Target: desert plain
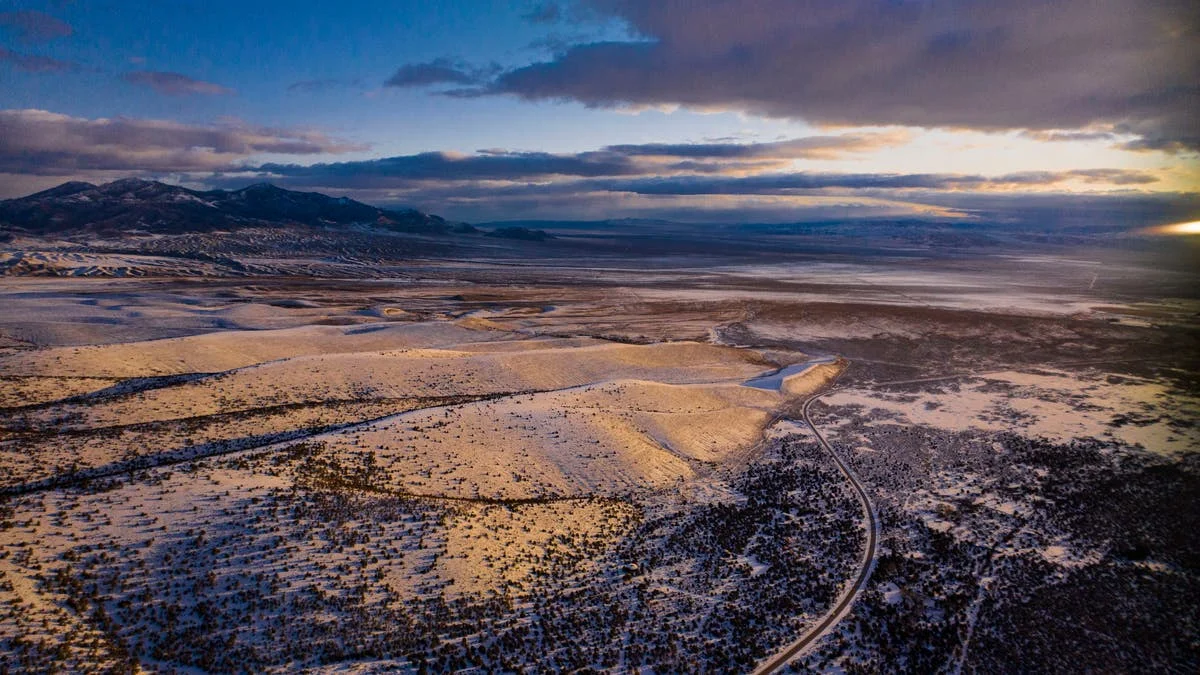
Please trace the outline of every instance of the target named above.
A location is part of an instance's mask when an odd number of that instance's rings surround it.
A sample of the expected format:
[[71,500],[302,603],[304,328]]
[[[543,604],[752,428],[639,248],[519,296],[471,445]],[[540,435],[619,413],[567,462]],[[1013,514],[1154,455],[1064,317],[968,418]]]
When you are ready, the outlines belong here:
[[5,277],[0,288],[0,639],[5,670],[214,672],[805,671],[1005,671],[1016,651],[1033,669],[1158,670],[1196,662],[1199,581],[1195,540],[1200,401],[1194,275],[1127,255],[1120,265],[1083,255],[874,258],[805,255],[714,258],[612,256],[597,262],[551,249],[539,260],[416,259],[398,276],[287,275],[210,276],[75,274]]

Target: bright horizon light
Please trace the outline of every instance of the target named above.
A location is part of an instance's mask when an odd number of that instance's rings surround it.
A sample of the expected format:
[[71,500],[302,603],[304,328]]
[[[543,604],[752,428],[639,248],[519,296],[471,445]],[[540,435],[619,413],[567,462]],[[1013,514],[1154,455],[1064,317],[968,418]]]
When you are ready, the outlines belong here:
[[1163,235],[1200,235],[1200,221],[1184,222],[1153,227],[1148,229],[1148,233]]

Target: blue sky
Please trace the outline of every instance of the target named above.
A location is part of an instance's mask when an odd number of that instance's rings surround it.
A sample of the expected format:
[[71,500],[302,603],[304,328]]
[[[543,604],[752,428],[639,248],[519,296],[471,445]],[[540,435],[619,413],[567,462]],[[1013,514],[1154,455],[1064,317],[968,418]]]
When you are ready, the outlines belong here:
[[[695,220],[727,219],[802,220],[835,212],[870,217],[916,214],[971,218],[970,193],[1033,192],[1092,198],[1152,197],[1187,212],[1196,202],[1198,140],[1189,118],[1198,98],[1197,19],[1187,2],[1161,1],[1016,0],[1001,4],[959,0],[709,0],[524,2],[28,1],[0,2],[0,182],[0,197],[16,196],[74,178],[96,182],[137,174],[207,188],[264,180],[387,204],[409,204],[464,219],[662,216]],[[889,189],[867,176],[937,176],[894,181]]]
[[[313,125],[372,144],[381,152],[518,147],[563,151],[587,149],[589,136],[677,138],[724,132],[731,122],[697,114],[656,121],[589,110],[577,104],[525,104],[509,99],[470,101],[431,95],[422,89],[383,88],[383,82],[403,64],[450,58],[470,63],[524,65],[546,53],[532,44],[561,31],[523,18],[537,3],[479,2],[247,2],[174,0],[166,2],[11,3],[10,7],[45,11],[73,26],[72,36],[27,45],[6,35],[13,48],[83,65],[79,71],[55,76],[6,68],[1,102],[5,108],[39,108],[87,118],[122,116],[161,118],[202,124],[222,116],[234,116],[255,124],[274,126]],[[137,70],[173,72],[233,89],[229,96],[168,96],[122,81],[119,74]],[[586,25],[589,36],[617,38],[625,33],[611,22]]]

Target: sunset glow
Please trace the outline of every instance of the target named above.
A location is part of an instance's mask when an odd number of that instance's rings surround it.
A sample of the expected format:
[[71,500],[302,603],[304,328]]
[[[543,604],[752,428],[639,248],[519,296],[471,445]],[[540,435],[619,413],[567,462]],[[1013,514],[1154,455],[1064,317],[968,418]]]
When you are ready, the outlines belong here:
[[1180,235],[1184,236],[1191,235],[1200,235],[1200,221],[1185,222],[1165,225],[1148,228],[1147,233],[1161,235]]

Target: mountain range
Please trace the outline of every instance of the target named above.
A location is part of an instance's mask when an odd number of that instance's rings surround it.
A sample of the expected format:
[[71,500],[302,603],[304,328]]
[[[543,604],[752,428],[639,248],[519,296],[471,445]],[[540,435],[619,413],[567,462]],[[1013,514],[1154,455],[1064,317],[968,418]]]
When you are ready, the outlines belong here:
[[99,185],[82,182],[70,182],[24,197],[0,201],[0,229],[38,235],[53,235],[80,232],[173,234],[293,225],[328,226],[364,225],[392,231],[422,234],[474,233],[476,228],[411,209],[394,210],[375,207],[344,197],[330,197],[319,193],[291,191],[266,183],[259,183],[237,190],[198,191],[154,181],[130,178]]

